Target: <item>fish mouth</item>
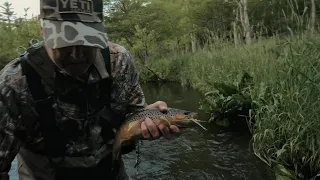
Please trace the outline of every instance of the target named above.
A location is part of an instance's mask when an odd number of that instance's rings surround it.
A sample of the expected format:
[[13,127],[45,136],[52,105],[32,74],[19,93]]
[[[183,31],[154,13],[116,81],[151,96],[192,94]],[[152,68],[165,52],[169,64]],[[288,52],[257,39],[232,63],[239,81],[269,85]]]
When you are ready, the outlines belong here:
[[187,116],[189,118],[195,119],[199,117],[199,114],[194,112],[186,111],[182,113]]
[[175,124],[179,129],[191,127],[189,125],[182,123],[177,123]]
[[195,125],[197,125],[201,127],[202,129],[206,130],[208,130],[199,123],[203,122],[201,123],[206,122],[208,121],[202,121],[197,119],[199,116],[199,114],[197,113],[187,111],[182,113],[187,116],[182,120],[177,122],[176,121],[176,126],[179,128],[189,128]]

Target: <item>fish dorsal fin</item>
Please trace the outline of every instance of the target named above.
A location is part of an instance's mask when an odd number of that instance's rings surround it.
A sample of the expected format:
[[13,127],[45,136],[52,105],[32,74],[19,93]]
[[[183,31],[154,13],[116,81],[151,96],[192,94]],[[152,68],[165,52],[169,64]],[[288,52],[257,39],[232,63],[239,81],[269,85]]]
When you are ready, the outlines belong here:
[[143,108],[141,109],[137,109],[133,111],[133,112],[126,115],[126,118],[129,118],[136,114],[144,111],[148,109]]

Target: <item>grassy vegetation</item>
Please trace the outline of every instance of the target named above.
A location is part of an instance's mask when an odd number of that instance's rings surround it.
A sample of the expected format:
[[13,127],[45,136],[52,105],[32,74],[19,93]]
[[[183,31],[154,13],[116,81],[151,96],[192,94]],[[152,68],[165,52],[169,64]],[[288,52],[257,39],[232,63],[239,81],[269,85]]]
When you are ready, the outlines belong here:
[[[293,37],[281,38],[275,37],[258,41],[250,45],[235,46],[231,44],[220,44],[219,47],[209,46],[204,49],[193,54],[174,54],[165,59],[155,59],[148,61],[144,64],[137,62],[140,73],[140,77],[143,82],[159,79],[174,81],[189,85],[206,93],[219,89],[218,83],[235,86],[240,92],[228,95],[221,93],[217,96],[207,96],[207,108],[212,112],[217,106],[218,99],[228,99],[240,94],[246,96],[250,101],[251,110],[248,124],[253,136],[252,145],[255,154],[271,167],[281,171],[277,173],[279,178],[281,173],[285,173],[284,168],[292,171],[286,176],[292,178],[299,177],[305,179],[312,177],[320,170],[320,74],[320,36],[309,37],[302,35]],[[253,78],[251,85],[246,88],[239,89],[242,75],[246,72]]]
[[[303,177],[307,179],[316,175],[320,168],[319,156],[320,152],[320,126],[318,122],[320,114],[320,66],[319,62],[320,52],[320,35],[314,35],[309,37],[301,32],[313,32],[319,21],[311,17],[320,15],[318,10],[312,14],[313,1],[297,0],[248,0],[248,11],[253,35],[254,43],[245,46],[242,38],[245,33],[240,11],[245,8],[238,1],[206,0],[173,1],[161,0],[154,1],[142,0],[133,1],[125,0],[104,0],[109,7],[109,15],[105,17],[105,22],[111,41],[118,43],[126,47],[135,58],[140,75],[141,82],[156,81],[175,81],[196,88],[205,94],[201,107],[215,116],[208,121],[223,119],[240,121],[240,116],[244,116],[252,135],[252,147],[256,155],[267,164],[276,170],[277,177],[281,180],[283,173],[288,178]],[[39,25],[36,18],[28,20],[24,18],[14,18],[10,3],[5,3],[0,14],[0,69],[19,54],[15,51],[18,46],[29,47],[31,39],[39,39]],[[269,37],[275,34],[282,34],[278,36]],[[288,168],[293,172],[285,172]]]

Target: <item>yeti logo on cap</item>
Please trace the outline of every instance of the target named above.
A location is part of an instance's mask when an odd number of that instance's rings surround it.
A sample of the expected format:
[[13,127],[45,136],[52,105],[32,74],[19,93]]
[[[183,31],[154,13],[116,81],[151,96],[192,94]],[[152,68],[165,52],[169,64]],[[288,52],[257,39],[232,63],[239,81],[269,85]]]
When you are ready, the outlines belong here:
[[59,13],[77,13],[88,14],[92,15],[93,9],[92,5],[92,1],[90,0],[56,0],[58,1]]

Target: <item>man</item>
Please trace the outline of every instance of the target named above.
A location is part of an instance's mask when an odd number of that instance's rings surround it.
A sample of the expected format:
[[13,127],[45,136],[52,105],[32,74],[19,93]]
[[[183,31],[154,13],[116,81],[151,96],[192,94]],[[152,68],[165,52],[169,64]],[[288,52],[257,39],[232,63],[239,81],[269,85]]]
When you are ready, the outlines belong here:
[[[0,73],[0,180],[9,179],[8,172],[16,155],[18,159],[18,170],[20,179],[25,180],[88,179],[127,179],[122,160],[113,162],[110,153],[115,132],[124,121],[126,115],[139,109],[153,107],[165,110],[168,106],[162,101],[146,106],[144,95],[138,81],[138,76],[130,55],[124,48],[119,45],[108,42],[103,23],[103,0],[40,0],[40,12],[41,35],[45,41],[30,49],[27,53],[11,62]],[[171,133],[180,131],[176,126],[164,127],[156,127],[148,117],[141,125],[142,133],[145,139],[157,139],[161,134],[167,139],[171,139]],[[123,153],[132,151],[134,146],[124,147]]]

